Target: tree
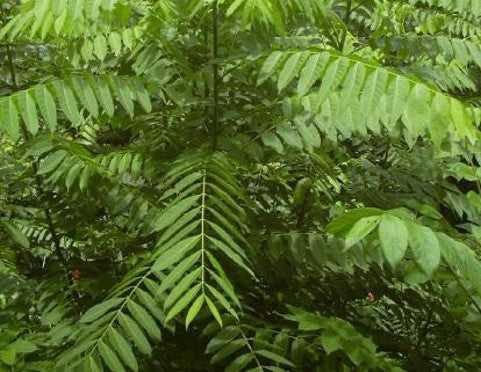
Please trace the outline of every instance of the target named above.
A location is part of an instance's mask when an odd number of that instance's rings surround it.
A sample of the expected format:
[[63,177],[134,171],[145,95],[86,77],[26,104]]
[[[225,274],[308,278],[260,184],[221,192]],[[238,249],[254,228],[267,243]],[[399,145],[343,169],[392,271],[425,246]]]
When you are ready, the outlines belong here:
[[474,0],[282,0],[88,0],[5,0],[0,2],[0,151],[0,245],[0,369],[20,371],[184,370],[269,371],[380,370],[384,371],[477,370],[481,365],[477,349],[481,340],[481,264],[477,255],[481,245],[480,120],[478,87],[481,64],[481,2]]

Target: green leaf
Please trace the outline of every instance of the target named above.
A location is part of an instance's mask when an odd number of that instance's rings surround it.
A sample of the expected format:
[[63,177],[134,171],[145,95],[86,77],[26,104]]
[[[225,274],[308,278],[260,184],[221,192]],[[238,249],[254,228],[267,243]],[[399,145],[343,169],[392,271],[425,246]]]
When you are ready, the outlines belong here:
[[98,319],[107,312],[113,308],[119,305],[123,302],[123,298],[112,298],[94,306],[91,308],[81,317],[80,322],[83,323],[90,323]]
[[10,235],[17,243],[26,248],[30,248],[30,243],[26,235],[19,229],[10,221],[6,220],[0,220],[0,224],[2,224]]
[[209,236],[208,235],[208,239],[220,250],[230,259],[240,267],[244,269],[247,272],[253,277],[255,277],[255,275],[253,271],[245,264],[243,258],[227,245],[222,242],[221,241],[216,239]]
[[137,324],[128,316],[122,313],[121,312],[118,316],[119,321],[121,326],[134,342],[134,343],[139,349],[143,354],[150,355],[152,351],[152,349],[147,339]]
[[50,154],[45,158],[44,158],[39,167],[38,172],[40,175],[49,173],[56,169],[62,162],[65,158],[67,156],[67,152],[64,150],[58,150]]
[[341,337],[336,333],[331,331],[326,331],[322,333],[321,338],[321,342],[324,350],[325,350],[327,354],[330,354],[337,350],[342,349]]
[[186,275],[173,289],[167,297],[164,302],[164,309],[168,309],[190,286],[193,282],[201,276],[202,269],[200,266],[199,268]]
[[34,90],[35,97],[41,113],[51,132],[55,131],[57,124],[57,107],[54,99],[52,94],[47,86],[43,85],[38,85]]
[[388,108],[387,108],[390,120],[391,126],[394,126],[400,117],[404,110],[408,97],[410,93],[410,87],[409,83],[405,78],[400,76],[396,76],[388,86],[387,96],[388,100],[387,99]]
[[199,243],[201,236],[194,236],[181,241],[176,244],[164,253],[157,259],[152,268],[152,272],[161,271],[176,263],[180,260],[193,248]]
[[158,327],[156,322],[148,312],[141,306],[132,300],[128,300],[127,307],[135,320],[143,327],[152,338],[161,341],[161,332],[159,327]]
[[38,133],[39,125],[36,107],[35,102],[28,90],[26,90],[20,93],[19,93],[18,97],[21,109],[21,114],[24,121],[27,129],[31,134],[35,135]]
[[166,319],[166,323],[172,319],[177,315],[186,307],[187,307],[197,294],[201,288],[201,283],[199,283],[184,294],[170,310],[167,315]]
[[122,364],[115,353],[115,352],[110,349],[105,343],[101,342],[98,347],[100,354],[102,358],[105,362],[112,372],[120,372],[125,371]]
[[406,227],[402,220],[395,216],[388,214],[384,214],[381,219],[379,226],[379,236],[384,256],[391,266],[394,268],[401,262],[406,252],[408,245],[408,232]]
[[108,41],[110,46],[115,55],[117,56],[121,53],[122,47],[121,36],[116,32],[112,32],[109,34]]
[[362,218],[356,222],[346,236],[345,242],[346,248],[350,248],[361,240],[373,231],[378,225],[380,220],[380,216],[371,216]]
[[159,288],[159,292],[161,293],[173,286],[197,261],[201,257],[201,252],[199,251],[186,258],[180,263],[172,270],[171,270],[167,276],[163,279]]
[[217,322],[220,326],[221,327],[223,327],[223,322],[220,314],[217,308],[213,302],[208,298],[210,297],[205,296],[205,299],[209,309],[211,313],[214,317]]
[[275,134],[269,131],[268,132],[264,132],[261,137],[263,142],[265,146],[269,147],[276,151],[277,153],[282,154],[284,153],[284,148],[281,141],[279,139]]
[[115,328],[111,328],[109,332],[109,336],[112,345],[122,359],[128,367],[135,371],[138,371],[138,365],[134,354],[132,350],[131,346],[125,339]]
[[0,360],[7,365],[12,366],[15,364],[16,357],[16,353],[14,349],[12,348],[8,347],[0,351]]
[[101,78],[97,78],[96,80],[92,82],[93,86],[98,90],[98,95],[99,101],[104,109],[106,113],[109,117],[113,116],[115,110],[113,101],[109,85],[105,79]]
[[242,355],[241,355],[236,358],[233,362],[231,362],[225,370],[225,372],[234,372],[243,371],[246,366],[254,359],[254,355],[250,353]]
[[64,82],[60,81],[56,81],[54,84],[59,102],[62,110],[68,119],[75,125],[79,125],[82,121],[74,95],[70,87]]
[[263,349],[261,350],[255,350],[255,353],[271,360],[277,363],[286,365],[294,368],[294,364],[285,358],[270,351]]
[[297,72],[301,66],[299,62],[302,61],[301,57],[303,56],[303,52],[297,52],[290,56],[287,60],[283,68],[280,73],[278,81],[278,88],[279,92],[283,90],[290,83],[297,73]]
[[336,235],[341,236],[345,236],[352,227],[359,219],[372,216],[381,216],[384,212],[383,210],[375,208],[360,208],[348,211],[342,214],[333,220],[327,227],[327,232]]
[[230,17],[231,15],[235,13],[235,11],[247,0],[234,0],[227,10],[226,13],[226,17]]
[[259,86],[273,75],[277,66],[285,57],[285,53],[281,51],[276,51],[268,56],[260,70],[257,81],[257,86]]
[[107,52],[107,42],[106,38],[102,35],[97,35],[94,40],[93,44],[94,48],[94,54],[102,61],[106,58]]
[[204,303],[205,298],[203,294],[196,299],[190,308],[187,314],[185,321],[186,330],[187,330],[190,324],[195,318],[201,309]]
[[330,58],[330,54],[325,52],[326,53],[316,53],[310,56],[300,73],[300,76],[297,87],[297,92],[300,96],[307,94],[316,81],[320,78],[321,72],[327,64]]
[[406,224],[409,235],[409,244],[414,256],[415,261],[426,274],[430,276],[439,265],[440,261],[440,249],[438,240],[432,230],[424,226],[421,226],[412,222]]

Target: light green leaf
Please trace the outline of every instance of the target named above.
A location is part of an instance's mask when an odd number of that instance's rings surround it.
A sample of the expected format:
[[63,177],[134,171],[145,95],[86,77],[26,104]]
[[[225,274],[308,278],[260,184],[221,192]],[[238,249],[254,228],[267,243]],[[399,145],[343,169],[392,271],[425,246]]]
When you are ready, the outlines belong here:
[[196,261],[200,258],[201,252],[199,251],[186,258],[180,263],[163,279],[159,288],[159,293],[161,293],[173,286],[185,273],[188,270],[193,266]]
[[106,38],[102,35],[97,35],[94,40],[94,54],[102,61],[104,60],[107,54],[107,43]]
[[276,51],[268,56],[260,70],[257,81],[257,86],[259,86],[273,75],[278,64],[283,60],[286,55],[283,51]]
[[134,371],[138,371],[138,366],[137,361],[133,352],[131,346],[119,332],[115,328],[111,328],[109,332],[109,337],[112,345],[124,362],[130,368]]
[[168,309],[190,286],[193,282],[201,276],[202,269],[201,267],[191,272],[184,277],[173,289],[167,297],[164,302],[164,309]]
[[409,244],[414,256],[416,262],[425,273],[430,276],[439,265],[440,261],[440,252],[439,243],[435,235],[432,230],[424,226],[421,226],[412,222],[406,223],[409,235]]
[[98,319],[110,310],[119,305],[123,302],[123,298],[113,298],[103,302],[92,307],[81,317],[80,322],[83,323],[90,323]]
[[141,306],[132,300],[127,301],[127,307],[135,320],[142,326],[153,339],[160,340],[161,338],[161,332],[159,327],[158,327],[156,322],[148,312]]
[[204,296],[202,293],[194,302],[190,308],[188,312],[185,321],[185,323],[186,328],[187,330],[190,324],[195,318],[201,309],[204,303]]
[[303,56],[303,52],[297,52],[290,56],[287,60],[279,75],[278,84],[278,88],[279,92],[283,90],[290,83],[297,73],[301,66],[300,63],[304,60],[300,58]]
[[139,349],[143,354],[150,355],[152,351],[152,349],[147,339],[137,324],[128,316],[122,313],[119,313],[118,317],[120,324],[125,331],[131,338],[134,342],[134,343]]
[[194,236],[183,240],[175,244],[175,245],[158,257],[152,268],[152,272],[161,271],[176,263],[180,260],[193,248],[197,245],[200,240],[200,236]]
[[373,231],[377,226],[379,224],[380,218],[379,216],[371,216],[362,218],[356,222],[349,232],[347,233],[345,241],[346,248],[350,248],[361,240]]
[[402,220],[395,216],[388,214],[384,214],[381,218],[379,226],[379,236],[383,253],[386,259],[393,268],[397,266],[403,258],[406,252],[408,245],[408,234],[407,229]]
[[19,93],[18,98],[21,109],[20,112],[25,123],[26,128],[31,134],[35,135],[38,133],[39,125],[36,107],[35,102],[32,97],[29,91],[26,90]]
[[270,351],[263,349],[261,350],[255,350],[255,353],[262,356],[267,358],[277,363],[286,365],[294,368],[294,364],[285,358]]
[[56,169],[62,162],[64,160],[68,153],[64,150],[58,150],[50,154],[45,158],[44,158],[39,167],[38,172],[40,175],[49,173]]
[[114,351],[113,351],[103,342],[101,342],[98,347],[101,357],[112,372],[121,372],[125,371],[125,370],[122,364],[118,358]]
[[48,87],[44,85],[38,85],[34,90],[35,97],[41,113],[51,132],[55,131],[57,124],[57,107],[54,98]]
[[195,297],[200,290],[201,288],[201,283],[199,283],[184,294],[170,310],[167,315],[166,319],[166,323],[172,319],[181,312],[184,308],[188,306],[189,304]]

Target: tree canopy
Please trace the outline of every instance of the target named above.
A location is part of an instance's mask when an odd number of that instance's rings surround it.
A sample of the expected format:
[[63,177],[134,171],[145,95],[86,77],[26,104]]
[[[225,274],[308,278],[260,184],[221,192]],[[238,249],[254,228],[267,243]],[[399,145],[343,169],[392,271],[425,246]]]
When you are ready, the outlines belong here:
[[0,371],[400,371],[475,371],[481,369],[481,158],[481,0],[0,0]]

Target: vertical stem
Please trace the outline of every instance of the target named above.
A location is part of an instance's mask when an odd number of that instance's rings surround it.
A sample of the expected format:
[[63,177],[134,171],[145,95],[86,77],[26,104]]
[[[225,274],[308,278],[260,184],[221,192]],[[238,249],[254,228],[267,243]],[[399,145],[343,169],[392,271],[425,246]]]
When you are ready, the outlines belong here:
[[215,150],[217,145],[218,118],[218,111],[219,93],[218,89],[219,81],[218,64],[217,60],[218,56],[218,0],[214,0],[212,13],[213,15],[213,65],[212,63],[213,71],[213,95],[214,103],[213,110],[212,127],[213,143],[212,141],[213,150]]

